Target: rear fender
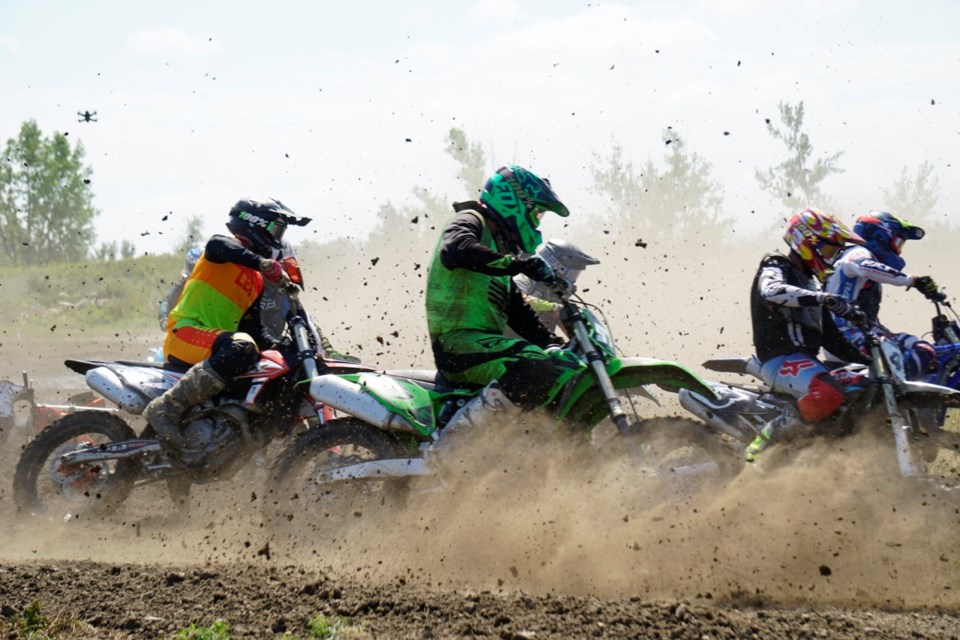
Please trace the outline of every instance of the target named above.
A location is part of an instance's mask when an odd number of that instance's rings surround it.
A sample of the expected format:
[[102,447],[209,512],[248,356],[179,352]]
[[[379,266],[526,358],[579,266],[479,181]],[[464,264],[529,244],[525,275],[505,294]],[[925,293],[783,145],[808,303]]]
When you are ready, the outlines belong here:
[[[676,392],[682,389],[688,389],[701,395],[710,400],[717,400],[712,387],[684,366],[674,362],[648,358],[632,357],[623,359],[615,358],[607,362],[607,370],[615,389],[632,389],[650,385],[656,385],[667,391]],[[579,379],[557,416],[561,419],[593,427],[608,415],[608,407],[601,391],[591,373],[587,373]]]
[[88,386],[125,411],[137,415],[141,414],[151,400],[161,395],[178,381],[182,374],[150,366],[143,366],[114,363],[100,363],[100,366],[94,366],[86,370],[84,374]]

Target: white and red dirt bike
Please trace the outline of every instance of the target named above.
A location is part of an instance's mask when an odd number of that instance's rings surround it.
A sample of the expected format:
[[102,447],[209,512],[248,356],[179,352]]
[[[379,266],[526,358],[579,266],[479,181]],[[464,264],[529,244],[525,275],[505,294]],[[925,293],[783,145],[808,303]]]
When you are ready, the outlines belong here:
[[[70,518],[82,513],[102,515],[118,508],[138,486],[165,480],[175,502],[186,503],[191,486],[230,479],[259,452],[263,452],[270,443],[310,425],[326,422],[331,410],[313,400],[302,381],[314,379],[320,371],[346,373],[373,369],[361,364],[324,359],[319,331],[293,292],[290,296],[291,307],[286,326],[297,350],[296,361],[291,367],[278,351],[266,350],[252,370],[232,381],[217,397],[187,411],[180,424],[189,446],[182,451],[173,450],[160,442],[149,424],[139,436],[119,414],[100,410],[79,410],[62,417],[40,431],[24,449],[14,475],[14,498],[19,513],[56,518]],[[128,414],[140,415],[150,401],[174,386],[186,370],[155,363],[66,360],[65,365],[84,376],[89,387]]]

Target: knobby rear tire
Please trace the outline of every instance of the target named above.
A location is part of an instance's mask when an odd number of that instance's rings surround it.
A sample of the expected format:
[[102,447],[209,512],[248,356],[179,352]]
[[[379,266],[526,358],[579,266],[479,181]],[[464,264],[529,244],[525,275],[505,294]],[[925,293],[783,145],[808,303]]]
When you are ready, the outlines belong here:
[[299,435],[279,456],[271,468],[267,486],[264,518],[272,528],[280,528],[295,519],[295,514],[301,514],[301,520],[309,520],[311,525],[318,525],[320,518],[331,515],[322,503],[329,497],[335,499],[332,494],[347,490],[347,485],[376,482],[389,484],[396,492],[407,485],[404,479],[398,479],[343,481],[325,486],[311,485],[309,481],[316,473],[333,469],[359,460],[372,460],[405,457],[410,455],[399,441],[390,434],[352,417],[333,420],[325,425],[313,428]]
[[[25,447],[16,467],[14,478],[14,500],[19,513],[47,517],[58,517],[85,512],[89,514],[104,515],[114,510],[129,496],[139,471],[138,463],[129,459],[83,465],[69,471],[78,478],[73,484],[64,481],[58,485],[58,480],[66,477],[56,458],[64,452],[81,447],[81,438],[94,442],[104,443],[134,439],[137,435],[126,422],[116,415],[101,411],[81,411],[64,416],[46,427]],[[63,502],[66,513],[52,513],[55,502]]]

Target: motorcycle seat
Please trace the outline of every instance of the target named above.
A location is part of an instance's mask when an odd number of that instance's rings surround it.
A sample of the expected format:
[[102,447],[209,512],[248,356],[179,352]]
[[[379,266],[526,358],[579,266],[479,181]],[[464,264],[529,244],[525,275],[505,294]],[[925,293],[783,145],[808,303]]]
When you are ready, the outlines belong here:
[[146,368],[160,369],[180,373],[186,372],[192,365],[138,361],[96,361],[76,360],[68,359],[64,363],[68,368],[77,373],[84,374],[91,369],[102,366],[114,364]]

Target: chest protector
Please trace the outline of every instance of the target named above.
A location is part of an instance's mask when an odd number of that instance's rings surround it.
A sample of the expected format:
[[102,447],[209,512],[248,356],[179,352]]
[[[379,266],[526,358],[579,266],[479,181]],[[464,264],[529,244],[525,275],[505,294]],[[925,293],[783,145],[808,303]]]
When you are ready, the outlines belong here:
[[[428,328],[431,339],[448,332],[458,330],[479,330],[487,333],[502,334],[507,326],[507,307],[511,275],[493,276],[462,268],[449,269],[442,264],[440,257],[443,240],[442,235],[435,249],[427,274],[426,307]],[[480,242],[486,247],[499,252],[496,241],[488,223],[479,212],[469,210],[465,212],[477,217],[483,225]]]
[[207,260],[205,256],[201,256],[185,286],[178,303],[169,315],[175,328],[189,326],[236,331],[244,314],[257,299],[263,290],[263,277],[257,270],[231,263],[218,263]]
[[754,343],[759,360],[764,361],[776,356],[799,352],[816,357],[820,350],[823,338],[822,318],[823,310],[821,306],[790,307],[768,303],[761,298],[758,286],[760,274],[765,268],[775,267],[782,273],[785,283],[814,293],[819,291],[819,285],[813,276],[804,273],[792,264],[786,256],[768,253],[762,260],[751,289],[751,311]]

